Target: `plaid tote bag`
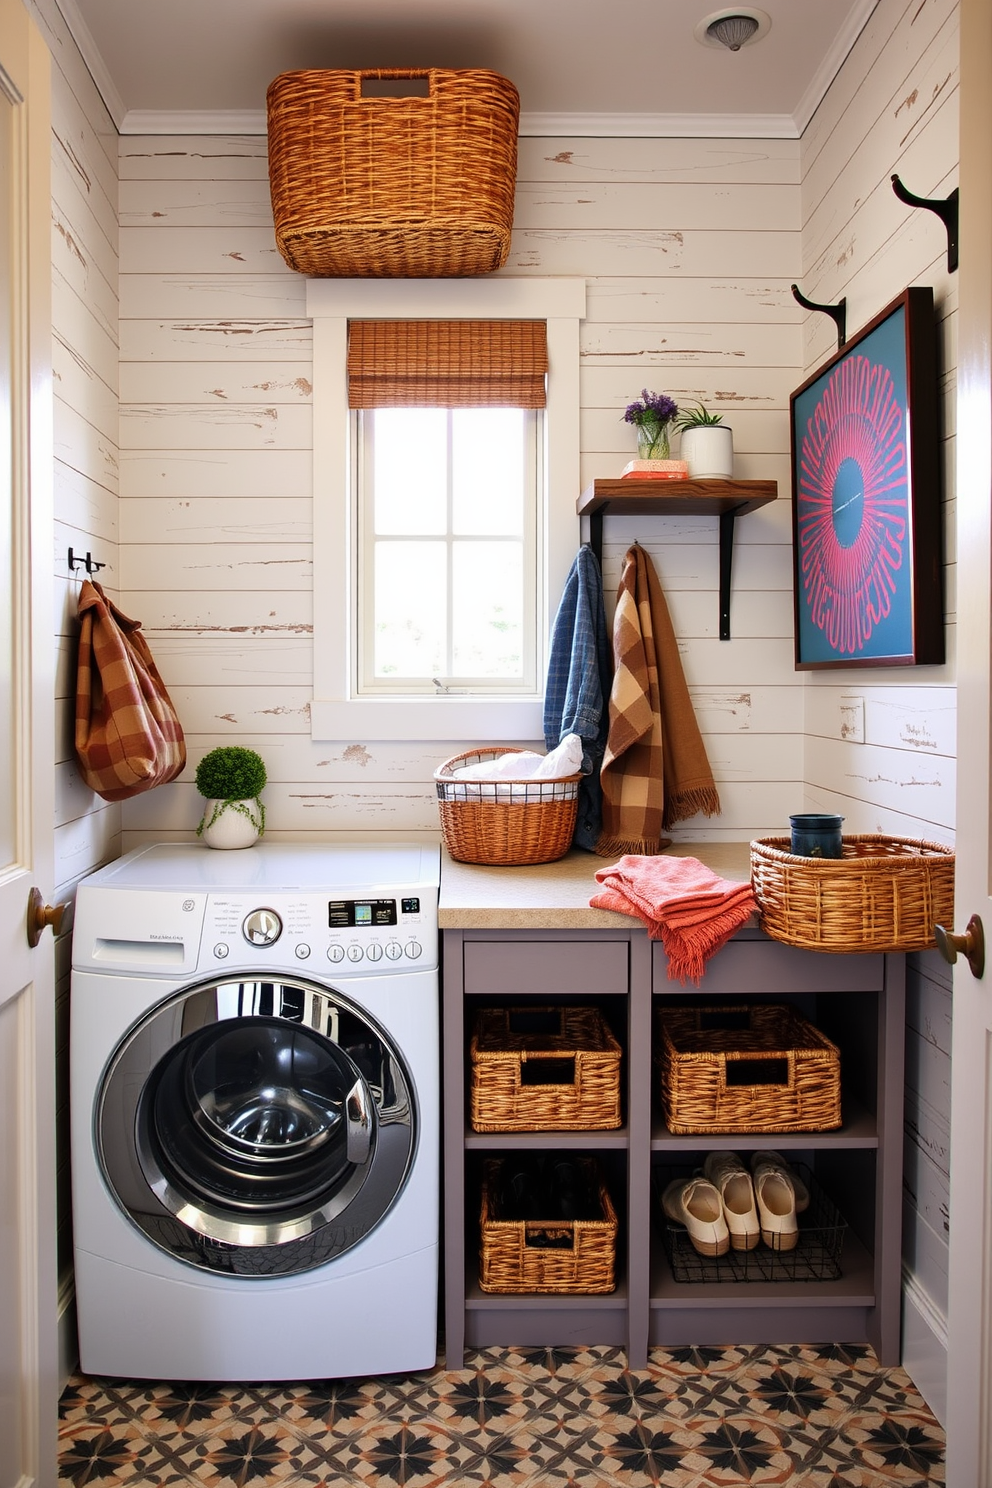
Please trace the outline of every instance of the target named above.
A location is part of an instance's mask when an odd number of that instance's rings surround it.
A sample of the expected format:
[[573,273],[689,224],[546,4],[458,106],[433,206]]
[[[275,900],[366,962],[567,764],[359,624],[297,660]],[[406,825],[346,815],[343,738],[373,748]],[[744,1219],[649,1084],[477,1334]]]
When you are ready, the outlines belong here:
[[140,622],[129,619],[110,602],[99,584],[86,579],[82,584],[77,605],[80,622],[75,714],[75,748],[85,783],[106,801],[120,801],[174,779],[185,768],[186,752],[181,724],[140,630]]

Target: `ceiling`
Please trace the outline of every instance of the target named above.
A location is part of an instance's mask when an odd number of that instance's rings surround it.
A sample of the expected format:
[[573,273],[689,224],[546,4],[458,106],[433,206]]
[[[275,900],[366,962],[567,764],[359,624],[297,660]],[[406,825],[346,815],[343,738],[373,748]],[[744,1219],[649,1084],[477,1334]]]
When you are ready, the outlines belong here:
[[265,86],[279,72],[309,67],[353,69],[372,66],[490,68],[504,74],[519,87],[523,134],[705,135],[797,136],[806,124],[878,0],[762,0],[761,9],[772,21],[766,36],[735,53],[694,39],[697,22],[728,9],[702,0],[57,0],[121,132],[264,132]]

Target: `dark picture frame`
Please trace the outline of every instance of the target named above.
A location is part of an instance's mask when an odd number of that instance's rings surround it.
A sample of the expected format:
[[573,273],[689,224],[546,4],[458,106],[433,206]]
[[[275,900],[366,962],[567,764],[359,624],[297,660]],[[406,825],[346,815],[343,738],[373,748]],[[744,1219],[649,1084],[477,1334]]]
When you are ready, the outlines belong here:
[[938,403],[936,321],[931,287],[907,288],[790,396],[796,670],[938,664],[944,662],[943,553]]

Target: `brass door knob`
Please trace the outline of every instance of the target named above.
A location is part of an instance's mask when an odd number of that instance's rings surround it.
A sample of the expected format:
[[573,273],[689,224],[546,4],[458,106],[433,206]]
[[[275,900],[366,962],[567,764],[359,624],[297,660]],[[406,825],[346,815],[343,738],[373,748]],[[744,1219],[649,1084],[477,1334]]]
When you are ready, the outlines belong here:
[[68,902],[54,906],[47,905],[41,892],[37,887],[32,887],[29,894],[27,917],[27,938],[29,946],[33,948],[37,946],[45,928],[51,926],[55,935],[60,933],[64,917],[69,907]]
[[959,954],[964,955],[974,976],[979,979],[983,976],[985,964],[985,946],[983,925],[979,915],[972,915],[963,934],[955,934],[940,925],[933,927],[938,949],[945,961],[952,965],[956,962]]

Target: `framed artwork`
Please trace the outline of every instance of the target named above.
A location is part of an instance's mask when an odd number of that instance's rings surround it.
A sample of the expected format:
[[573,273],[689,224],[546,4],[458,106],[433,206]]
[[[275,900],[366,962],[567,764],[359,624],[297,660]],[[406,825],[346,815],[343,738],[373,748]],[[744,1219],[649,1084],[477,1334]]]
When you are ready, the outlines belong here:
[[944,659],[942,515],[939,455],[936,329],[932,288],[907,288],[791,396],[795,641],[796,669],[872,667],[941,663]]

